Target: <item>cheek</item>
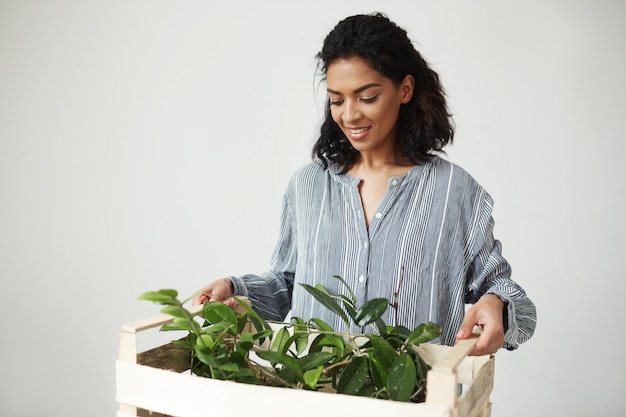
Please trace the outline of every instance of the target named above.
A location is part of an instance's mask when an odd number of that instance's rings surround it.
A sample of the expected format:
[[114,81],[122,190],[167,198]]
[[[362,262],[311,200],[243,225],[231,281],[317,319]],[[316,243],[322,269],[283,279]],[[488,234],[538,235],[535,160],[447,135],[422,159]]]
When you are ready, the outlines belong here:
[[371,116],[379,120],[379,123],[386,125],[394,126],[397,122],[399,111],[399,106],[394,103],[389,103],[386,109],[378,108],[376,114]]

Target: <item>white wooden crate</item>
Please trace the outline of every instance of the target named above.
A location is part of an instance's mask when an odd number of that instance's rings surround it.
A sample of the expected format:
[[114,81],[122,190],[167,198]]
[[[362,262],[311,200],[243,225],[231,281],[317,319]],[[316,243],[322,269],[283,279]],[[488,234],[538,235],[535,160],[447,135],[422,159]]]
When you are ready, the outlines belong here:
[[[360,416],[429,417],[489,417],[491,409],[490,395],[493,389],[494,371],[494,357],[489,355],[477,357],[467,356],[475,344],[477,335],[458,343],[453,347],[425,344],[419,346],[419,351],[425,361],[432,366],[427,378],[427,398],[425,403],[416,404],[330,393],[244,384],[195,376],[181,368],[179,363],[171,361],[164,365],[153,358],[165,356],[170,344],[165,344],[141,353],[137,352],[137,334],[158,328],[172,320],[172,316],[161,315],[122,325],[119,357],[116,363],[116,400],[119,404],[118,417],[139,416],[165,416],[188,417],[239,415],[271,415],[275,417],[310,417],[352,410]],[[459,396],[459,383],[464,385],[463,394]]]

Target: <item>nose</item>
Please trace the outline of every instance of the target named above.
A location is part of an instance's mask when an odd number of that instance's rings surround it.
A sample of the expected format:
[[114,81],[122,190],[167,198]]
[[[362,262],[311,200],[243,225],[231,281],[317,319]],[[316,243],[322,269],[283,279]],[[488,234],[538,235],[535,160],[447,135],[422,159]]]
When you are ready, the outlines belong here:
[[342,119],[344,123],[349,124],[354,122],[358,120],[363,117],[357,102],[352,100],[346,100],[343,113],[342,114]]

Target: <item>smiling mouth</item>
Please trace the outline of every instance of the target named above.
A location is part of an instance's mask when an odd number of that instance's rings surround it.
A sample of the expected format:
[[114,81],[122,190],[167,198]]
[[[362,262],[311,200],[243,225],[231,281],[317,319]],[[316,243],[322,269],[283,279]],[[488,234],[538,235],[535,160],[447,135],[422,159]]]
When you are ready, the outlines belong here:
[[366,137],[368,133],[371,128],[369,125],[368,127],[354,128],[346,128],[347,135],[348,135],[351,140],[357,141],[361,140]]

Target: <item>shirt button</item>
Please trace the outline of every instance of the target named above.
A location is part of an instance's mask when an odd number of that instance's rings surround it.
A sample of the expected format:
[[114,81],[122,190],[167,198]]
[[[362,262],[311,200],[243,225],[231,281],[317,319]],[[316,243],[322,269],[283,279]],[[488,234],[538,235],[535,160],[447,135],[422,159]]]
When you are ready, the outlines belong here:
[[363,283],[365,279],[364,275],[360,275],[359,278],[359,282],[362,283]]
[[392,185],[395,186],[398,184],[398,180],[394,179],[393,181],[392,179]]
[[369,242],[365,241],[364,240],[363,245],[366,249],[368,247],[368,243]]
[[380,213],[376,213],[376,218],[379,218],[379,220],[382,216],[382,214]]

